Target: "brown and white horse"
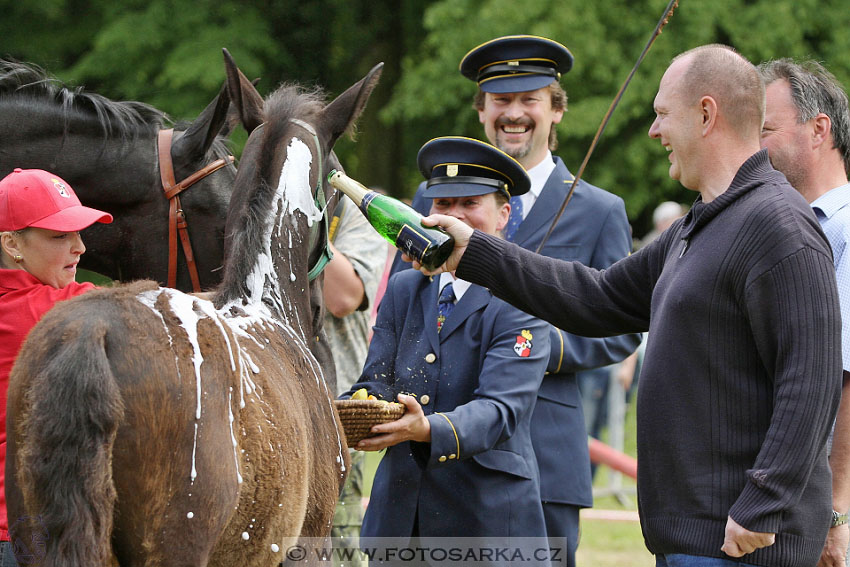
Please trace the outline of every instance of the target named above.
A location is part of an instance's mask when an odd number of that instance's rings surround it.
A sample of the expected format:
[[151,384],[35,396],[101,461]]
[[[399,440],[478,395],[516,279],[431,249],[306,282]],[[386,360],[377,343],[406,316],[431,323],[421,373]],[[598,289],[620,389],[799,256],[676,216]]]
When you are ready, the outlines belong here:
[[271,566],[287,561],[284,551],[304,538],[328,536],[337,494],[347,470],[347,449],[320,364],[313,353],[322,309],[316,302],[318,285],[309,282],[308,271],[319,260],[324,243],[322,204],[333,143],[357,119],[378,79],[380,65],[329,104],[292,86],[282,87],[264,101],[226,55],[230,95],[245,123],[256,125],[246,145],[235,182],[228,218],[223,282],[210,302],[147,282],[94,291],[57,306],[35,327],[21,352],[10,379],[8,413],[7,496],[12,539],[21,564],[39,560],[45,566],[95,566],[117,561],[121,566]]

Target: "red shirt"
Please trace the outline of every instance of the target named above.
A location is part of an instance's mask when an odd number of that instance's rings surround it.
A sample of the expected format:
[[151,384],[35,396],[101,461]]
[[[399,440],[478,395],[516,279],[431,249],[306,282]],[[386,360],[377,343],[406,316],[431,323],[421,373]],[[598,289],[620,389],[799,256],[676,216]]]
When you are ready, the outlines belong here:
[[23,342],[29,332],[46,312],[52,308],[56,302],[74,297],[95,288],[91,283],[72,283],[61,289],[46,285],[24,270],[0,269],[0,540],[9,541],[5,491],[6,423],[6,406],[10,372]]

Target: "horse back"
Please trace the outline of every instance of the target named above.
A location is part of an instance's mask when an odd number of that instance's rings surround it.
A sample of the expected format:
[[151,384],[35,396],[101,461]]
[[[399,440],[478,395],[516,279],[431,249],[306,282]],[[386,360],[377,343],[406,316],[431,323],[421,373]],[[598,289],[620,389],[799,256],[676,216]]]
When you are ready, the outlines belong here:
[[[347,455],[335,424],[332,403],[310,351],[295,334],[270,321],[234,327],[196,299],[145,282],[111,289],[97,290],[56,306],[33,330],[12,373],[9,395],[11,485],[10,517],[37,517],[48,535],[46,553],[60,563],[103,564],[113,551],[121,565],[181,563],[262,564],[301,535],[320,536],[328,530],[333,510],[316,504],[337,493]],[[94,551],[76,550],[74,555],[61,554],[57,548],[71,539]],[[89,447],[91,466],[81,468],[72,466],[83,449]],[[94,510],[87,521],[70,503]]]

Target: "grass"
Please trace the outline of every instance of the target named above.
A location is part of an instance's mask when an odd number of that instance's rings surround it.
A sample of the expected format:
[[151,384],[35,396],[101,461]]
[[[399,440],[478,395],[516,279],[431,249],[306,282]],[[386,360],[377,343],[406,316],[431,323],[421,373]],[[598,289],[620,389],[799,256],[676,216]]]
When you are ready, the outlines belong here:
[[577,565],[581,567],[653,567],[655,563],[654,557],[648,552],[644,545],[639,523],[627,521],[597,520],[582,519],[581,524],[582,535],[576,558]]
[[[626,498],[620,498],[606,493],[610,486],[611,470],[600,466],[594,479],[594,507],[587,515],[583,514],[581,522],[581,537],[576,559],[577,565],[581,567],[652,567],[656,564],[654,558],[645,547],[639,523],[635,521],[600,519],[593,517],[605,511],[636,511],[635,480],[623,476],[621,483]],[[626,415],[624,437],[624,452],[632,456],[636,456],[635,439],[635,417],[634,404],[630,404]]]

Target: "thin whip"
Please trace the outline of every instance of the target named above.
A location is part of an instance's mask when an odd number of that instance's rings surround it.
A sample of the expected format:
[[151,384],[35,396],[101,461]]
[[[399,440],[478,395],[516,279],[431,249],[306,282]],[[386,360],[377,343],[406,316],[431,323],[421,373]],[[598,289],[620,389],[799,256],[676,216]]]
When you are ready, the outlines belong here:
[[663,14],[650,38],[625,81],[620,88],[604,117],[597,131],[565,198],[557,214],[544,237],[535,252],[540,253],[563,213],[572,196],[575,188],[581,178],[589,160],[600,138],[624,92],[653,43],[669,20],[678,4],[678,0],[670,0]]

